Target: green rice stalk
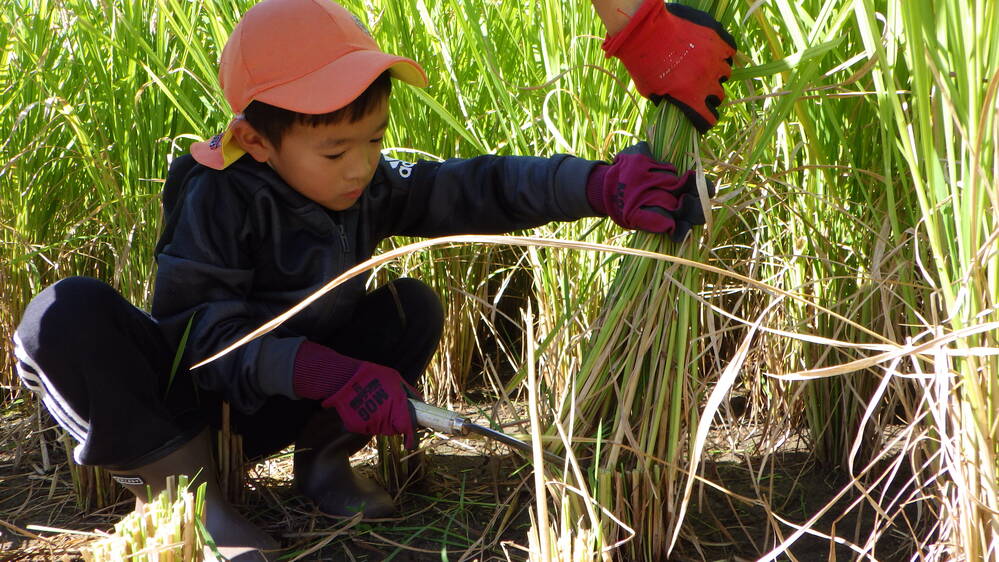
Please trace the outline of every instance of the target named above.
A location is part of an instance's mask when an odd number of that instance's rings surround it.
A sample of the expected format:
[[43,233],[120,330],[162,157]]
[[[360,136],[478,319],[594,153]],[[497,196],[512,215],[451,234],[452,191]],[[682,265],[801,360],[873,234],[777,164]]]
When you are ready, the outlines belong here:
[[[154,263],[151,257],[159,214],[158,196],[167,154],[178,151],[172,140],[182,131],[205,122],[187,123],[173,110],[178,103],[202,110],[198,102],[204,89],[183,70],[188,54],[203,44],[173,40],[159,3],[148,1],[127,3],[59,2],[6,2],[1,9],[0,74],[8,77],[0,94],[0,155],[0,261],[5,309],[0,327],[0,388],[16,395],[20,388],[11,361],[10,336],[28,300],[56,280],[74,274],[95,276],[110,282],[139,307],[148,303]],[[74,469],[71,473],[85,503],[99,505],[108,502],[108,480],[89,469]],[[199,4],[177,3],[188,20],[195,21],[200,11]]]

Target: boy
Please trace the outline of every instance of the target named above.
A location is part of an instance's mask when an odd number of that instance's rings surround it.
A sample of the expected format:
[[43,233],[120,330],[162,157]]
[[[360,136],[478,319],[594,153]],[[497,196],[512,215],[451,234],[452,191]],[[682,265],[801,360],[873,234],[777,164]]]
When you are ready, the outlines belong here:
[[[407,399],[438,345],[443,319],[440,303],[429,287],[414,279],[398,279],[368,294],[362,276],[338,288],[275,331],[194,372],[169,377],[174,354],[187,334],[182,364],[190,366],[291,306],[349,267],[371,256],[379,242],[392,235],[435,236],[458,233],[494,233],[529,228],[552,221],[607,215],[623,227],[666,233],[680,241],[693,225],[704,223],[693,175],[655,161],[640,147],[608,164],[559,155],[551,158],[486,156],[465,160],[406,163],[381,156],[381,140],[387,126],[392,78],[423,88],[428,78],[416,61],[382,52],[355,16],[328,0],[266,0],[250,9],[234,30],[222,54],[219,79],[235,117],[226,131],[172,163],[163,196],[166,224],[156,249],[158,268],[151,317],[133,307],[104,282],[85,278],[68,278],[43,291],[30,304],[14,338],[23,383],[39,393],[50,412],[79,442],[73,453],[77,463],[103,466],[142,503],[148,486],[155,494],[170,474],[197,474],[208,486],[207,528],[228,557],[258,560],[278,545],[229,506],[217,488],[208,427],[217,425],[222,399],[232,405],[232,427],[242,435],[246,456],[256,459],[295,443],[294,478],[298,490],[326,514],[383,517],[396,511],[390,495],[352,471],[348,458],[374,435],[405,435],[407,447],[416,448],[416,424]],[[710,72],[681,65],[669,69],[684,89],[649,94],[684,105],[709,124],[731,53],[718,48]],[[655,2],[644,3],[621,32],[608,39],[608,52],[638,52],[627,38],[649,36],[648,22],[685,22]],[[715,76],[714,85],[698,90],[682,75]]]

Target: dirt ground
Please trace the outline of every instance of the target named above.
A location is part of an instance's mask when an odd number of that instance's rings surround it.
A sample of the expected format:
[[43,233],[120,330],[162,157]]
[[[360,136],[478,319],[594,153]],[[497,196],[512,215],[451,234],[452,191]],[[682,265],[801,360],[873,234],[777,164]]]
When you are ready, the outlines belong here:
[[[480,441],[455,442],[431,436],[425,438],[420,452],[401,463],[413,473],[395,477],[403,482],[386,486],[396,493],[401,518],[365,521],[327,517],[314,510],[312,504],[297,494],[292,485],[290,454],[252,467],[247,476],[247,488],[237,506],[249,518],[281,542],[289,559],[381,561],[438,560],[499,560],[522,558],[515,547],[502,545],[505,540],[525,545],[529,520],[531,471],[524,470],[525,462],[504,447]],[[47,462],[38,447],[28,448],[37,427],[36,419],[9,416],[3,420],[0,465],[0,561],[23,560],[81,560],[78,548],[92,538],[65,531],[111,531],[112,524],[130,511],[132,498],[122,490],[118,502],[103,509],[81,510],[77,505],[62,444],[49,446]],[[383,481],[387,479],[376,474],[378,451],[373,442],[352,459],[360,472]]]
[[[336,519],[321,515],[292,488],[290,455],[257,465],[248,472],[248,487],[237,507],[284,545],[286,560],[428,561],[433,560],[524,560],[524,553],[513,545],[525,545],[530,521],[532,474],[522,458],[500,445],[474,440],[452,440],[431,436],[424,439],[422,453],[405,461],[413,472],[407,480],[389,488],[400,488],[397,499],[403,517],[376,521]],[[840,476],[814,467],[800,445],[788,444],[785,451],[763,458],[720,456],[704,464],[703,476],[729,492],[706,486],[695,493],[686,524],[688,537],[696,534],[696,541],[682,541],[673,560],[753,560],[776,545],[775,535],[788,536],[793,529],[773,519],[773,514],[796,523],[804,522],[843,488]],[[78,549],[91,538],[65,531],[110,530],[113,523],[129,511],[131,502],[123,491],[118,502],[104,509],[81,509],[77,506],[62,443],[48,443],[46,460],[37,444],[38,419],[7,413],[0,427],[0,561],[81,560]],[[835,528],[837,535],[859,544],[870,534],[873,511],[853,509],[848,516],[835,520],[853,498],[848,494],[815,528],[827,533]],[[780,560],[851,560],[857,557],[848,547],[806,534]],[[908,560],[913,546],[900,535],[886,532],[874,551],[874,560]],[[371,445],[353,458],[360,470],[374,476],[378,465],[378,451]],[[738,496],[769,501],[770,510],[737,500]],[[38,526],[64,531],[40,530]]]

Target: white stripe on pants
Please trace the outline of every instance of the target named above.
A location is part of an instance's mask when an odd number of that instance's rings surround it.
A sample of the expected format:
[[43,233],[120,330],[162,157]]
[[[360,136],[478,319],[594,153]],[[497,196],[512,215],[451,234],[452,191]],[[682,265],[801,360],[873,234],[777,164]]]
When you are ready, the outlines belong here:
[[15,355],[18,360],[16,367],[17,372],[25,386],[38,395],[56,422],[78,441],[78,446],[74,448],[74,458],[79,462],[79,453],[90,432],[90,423],[81,417],[49,382],[44,373],[37,364],[27,353],[17,333],[13,337],[15,348]]

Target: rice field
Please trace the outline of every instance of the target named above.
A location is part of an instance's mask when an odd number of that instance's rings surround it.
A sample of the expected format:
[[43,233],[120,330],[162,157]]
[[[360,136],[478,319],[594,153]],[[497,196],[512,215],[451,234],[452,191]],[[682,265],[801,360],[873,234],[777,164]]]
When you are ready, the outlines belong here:
[[[740,48],[719,125],[700,138],[675,110],[643,101],[616,60],[603,58],[601,25],[589,3],[554,0],[520,3],[485,0],[356,0],[343,3],[362,18],[383,48],[417,59],[431,76],[429,89],[394,88],[385,150],[400,159],[561,153],[603,160],[639,140],[648,140],[660,156],[716,179],[707,225],[679,246],[664,238],[622,231],[607,219],[549,225],[511,237],[422,242],[400,238],[382,248],[375,283],[405,274],[428,281],[442,296],[448,320],[443,342],[423,384],[428,399],[495,424],[568,459],[565,466],[546,465],[496,446],[427,437],[422,455],[406,459],[395,441],[383,438],[357,460],[404,497],[404,520],[378,524],[317,518],[288,491],[287,455],[250,468],[238,462],[238,442],[226,458],[227,489],[300,559],[529,560],[999,560],[999,311],[999,4],[990,0],[699,0],[690,4],[713,13],[736,36]],[[14,375],[10,337],[29,298],[59,278],[83,274],[107,280],[138,306],[149,305],[155,269],[152,252],[160,227],[159,193],[169,160],[226,126],[230,115],[214,80],[219,49],[249,0],[205,1],[159,0],[13,0],[0,7],[0,407],[0,549],[22,556],[78,555],[96,537],[65,532],[107,531],[127,507],[106,475],[67,462],[68,439],[51,422]]]

